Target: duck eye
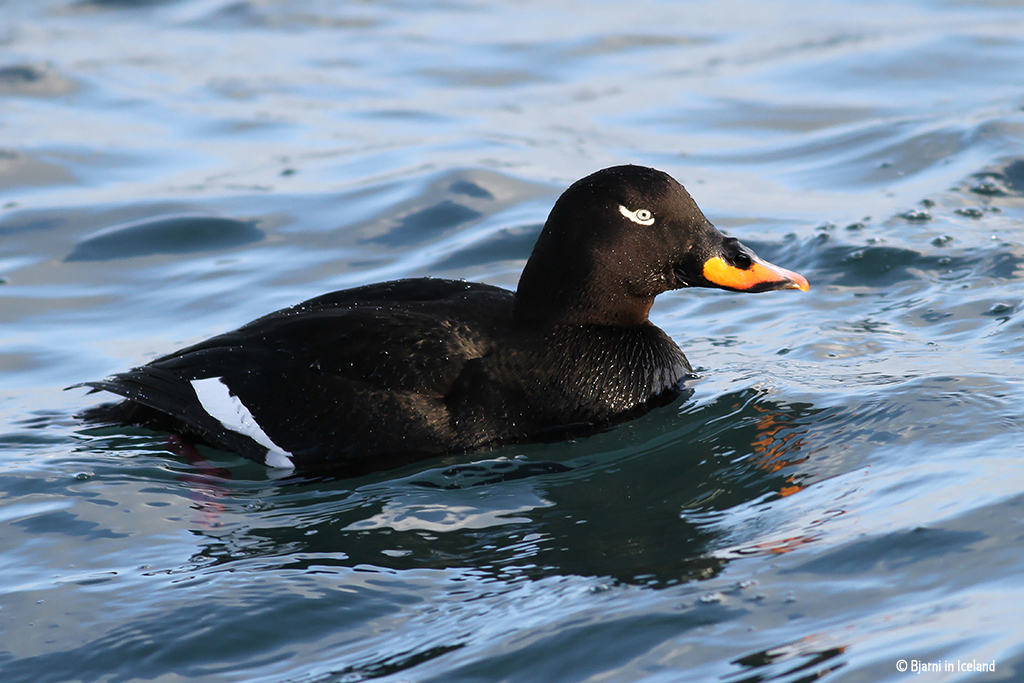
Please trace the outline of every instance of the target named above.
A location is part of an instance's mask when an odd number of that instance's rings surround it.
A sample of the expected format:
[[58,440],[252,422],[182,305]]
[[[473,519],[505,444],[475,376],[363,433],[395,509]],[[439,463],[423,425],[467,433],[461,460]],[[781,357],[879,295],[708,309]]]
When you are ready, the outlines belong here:
[[740,252],[736,254],[733,260],[736,267],[742,270],[746,270],[750,268],[752,264],[752,260],[745,252]]
[[654,217],[652,212],[647,209],[639,209],[635,211],[631,211],[622,205],[619,205],[619,210],[622,215],[632,221],[640,225],[649,226],[654,223]]

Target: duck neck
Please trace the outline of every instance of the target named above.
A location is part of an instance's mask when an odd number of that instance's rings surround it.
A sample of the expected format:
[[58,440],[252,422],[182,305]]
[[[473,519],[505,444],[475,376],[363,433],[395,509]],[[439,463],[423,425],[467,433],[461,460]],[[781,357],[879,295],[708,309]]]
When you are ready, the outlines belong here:
[[[619,270],[608,267],[608,257],[602,257],[598,248],[581,249],[571,235],[578,235],[582,230],[553,230],[553,224],[575,221],[575,217],[566,213],[557,202],[521,274],[516,293],[513,314],[514,323],[518,326],[552,326],[562,324],[588,324],[618,326],[633,326],[646,324],[655,295],[630,293],[624,282],[614,275]],[[610,274],[599,278],[597,273]]]
[[599,325],[628,327],[648,324],[648,316],[655,297],[634,297],[587,286],[585,282],[575,286],[567,286],[564,281],[538,284],[528,278],[526,269],[516,291],[513,309],[513,320],[517,327],[540,327],[560,325]]

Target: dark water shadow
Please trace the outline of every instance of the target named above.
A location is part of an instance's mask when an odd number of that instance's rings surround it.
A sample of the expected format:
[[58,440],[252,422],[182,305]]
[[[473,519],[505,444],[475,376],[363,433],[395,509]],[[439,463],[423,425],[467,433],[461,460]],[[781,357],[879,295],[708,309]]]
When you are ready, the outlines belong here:
[[847,646],[822,643],[816,637],[808,637],[797,641],[749,654],[729,662],[741,668],[739,674],[723,679],[729,683],[766,683],[770,681],[784,681],[788,683],[809,683],[822,679],[826,676],[844,667],[848,663],[840,657],[847,652]]
[[417,210],[402,217],[385,233],[367,240],[387,246],[399,247],[422,243],[437,235],[466,224],[483,216],[480,212],[450,199],[444,199],[432,205]]
[[77,91],[80,86],[77,82],[55,71],[53,67],[47,64],[22,63],[0,67],[0,96],[9,97],[16,96],[35,97],[55,97],[71,94]]
[[189,564],[216,570],[259,557],[261,567],[305,570],[319,566],[350,567],[469,569],[502,581],[563,575],[605,577],[620,583],[658,587],[718,575],[727,560],[713,554],[723,543],[730,508],[756,501],[768,501],[800,491],[812,473],[803,470],[806,433],[825,411],[807,404],[783,404],[754,389],[724,395],[702,406],[681,401],[602,434],[575,442],[500,449],[481,455],[432,461],[392,472],[345,480],[285,480],[254,492],[247,482],[248,497],[236,498],[232,482],[225,482],[212,510],[234,510],[260,499],[250,524],[198,525],[193,529],[203,546]]
[[95,232],[78,242],[65,261],[94,261],[120,259],[159,254],[180,254],[233,248],[264,239],[264,232],[257,228],[255,221],[245,221],[227,218],[196,215],[172,215],[112,226]]
[[972,175],[968,178],[956,189],[969,192],[983,200],[998,202],[999,198],[1012,197],[1024,197],[1024,159],[1014,159],[1010,158]]

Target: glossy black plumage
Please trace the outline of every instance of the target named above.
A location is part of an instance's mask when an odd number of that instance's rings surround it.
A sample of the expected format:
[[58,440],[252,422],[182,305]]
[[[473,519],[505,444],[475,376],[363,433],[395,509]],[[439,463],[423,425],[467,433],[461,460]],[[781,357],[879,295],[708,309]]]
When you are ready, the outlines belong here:
[[[261,462],[316,471],[355,462],[386,467],[398,461],[477,448],[499,442],[543,439],[614,423],[669,399],[691,367],[677,345],[646,317],[656,294],[684,286],[720,286],[733,289],[807,288],[803,278],[763,263],[736,241],[720,234],[706,219],[683,188],[663,172],[628,165],[598,172],[572,185],[556,203],[514,293],[488,285],[436,279],[413,279],[375,284],[323,295],[89,386],[121,395],[128,400],[86,412],[92,421],[140,424],[187,434]],[[707,280],[707,262],[717,259],[730,274],[721,282]]]

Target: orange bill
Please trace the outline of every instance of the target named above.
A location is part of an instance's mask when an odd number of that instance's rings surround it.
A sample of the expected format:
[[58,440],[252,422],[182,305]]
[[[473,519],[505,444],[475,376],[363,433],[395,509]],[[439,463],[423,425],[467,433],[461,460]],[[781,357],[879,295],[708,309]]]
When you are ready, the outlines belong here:
[[715,256],[709,259],[703,264],[703,277],[717,286],[733,290],[758,292],[781,289],[798,289],[805,292],[809,290],[809,283],[803,276],[758,259],[753,261],[749,268],[743,269],[728,264],[723,258]]

